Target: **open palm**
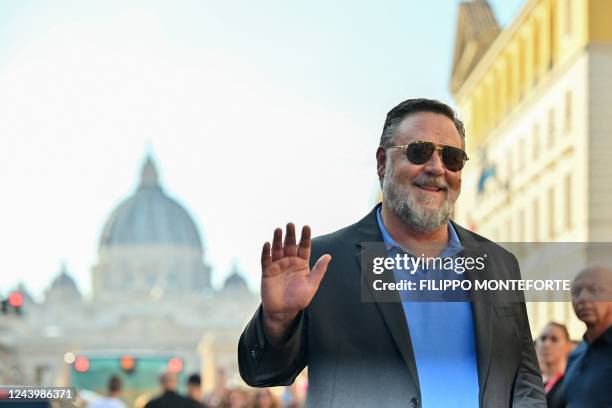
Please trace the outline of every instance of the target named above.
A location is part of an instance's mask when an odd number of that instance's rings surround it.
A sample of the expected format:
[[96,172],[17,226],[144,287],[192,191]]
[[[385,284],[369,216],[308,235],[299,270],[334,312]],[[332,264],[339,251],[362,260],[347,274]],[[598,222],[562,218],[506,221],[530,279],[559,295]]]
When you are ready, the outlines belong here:
[[261,292],[263,309],[268,314],[282,320],[290,319],[309,305],[317,290],[331,259],[331,255],[323,255],[310,271],[309,263],[311,248],[311,232],[308,226],[303,227],[299,244],[296,244],[295,227],[292,223],[288,223],[286,231],[285,242],[282,241],[282,231],[279,227],[275,230],[272,245],[266,241],[263,247],[261,260],[262,266]]

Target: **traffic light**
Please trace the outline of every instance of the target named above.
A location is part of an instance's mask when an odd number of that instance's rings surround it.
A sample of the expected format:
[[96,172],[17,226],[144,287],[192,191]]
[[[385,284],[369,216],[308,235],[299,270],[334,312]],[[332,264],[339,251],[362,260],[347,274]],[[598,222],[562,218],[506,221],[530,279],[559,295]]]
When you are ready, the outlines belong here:
[[178,357],[174,357],[168,360],[167,367],[169,372],[178,373],[182,371],[183,367],[183,360]]
[[21,315],[24,302],[24,296],[22,292],[18,291],[13,291],[6,298],[4,297],[0,298],[0,310],[3,315],[10,314],[13,310],[16,315]]
[[136,360],[134,357],[126,355],[127,356],[122,356],[120,359],[120,365],[123,371],[127,374],[132,374],[134,371],[136,367]]
[[9,295],[8,302],[10,306],[14,309],[17,315],[21,315],[24,301],[24,297],[22,293],[18,291],[14,291]]
[[74,368],[77,372],[84,373],[88,371],[90,366],[89,360],[87,357],[83,356],[77,356],[74,362]]

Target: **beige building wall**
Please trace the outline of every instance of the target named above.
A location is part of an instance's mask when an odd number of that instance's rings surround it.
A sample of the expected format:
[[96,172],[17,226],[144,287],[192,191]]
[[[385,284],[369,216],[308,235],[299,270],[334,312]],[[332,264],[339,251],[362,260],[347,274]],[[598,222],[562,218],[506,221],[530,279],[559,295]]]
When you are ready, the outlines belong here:
[[588,125],[589,129],[588,148],[588,170],[589,174],[588,185],[589,202],[588,207],[589,239],[593,241],[612,241],[612,41],[607,43],[599,43],[589,44],[588,53],[590,61],[588,75]]
[[[466,146],[470,160],[463,171],[463,190],[456,207],[455,221],[497,242],[579,242],[610,241],[612,237],[612,32],[612,25],[603,22],[612,20],[612,3],[598,0],[528,0],[514,21],[502,30],[473,68],[461,78],[454,74],[461,70],[453,69],[453,93],[460,115],[466,123],[467,137]],[[556,320],[568,324],[572,338],[580,339],[585,327],[576,319],[568,302],[535,302],[527,305],[534,337],[549,320]],[[469,29],[459,21],[457,29],[458,44],[469,41]],[[495,168],[493,174],[479,190],[479,182],[485,168]],[[459,8],[482,7],[482,2],[464,3]],[[585,263],[591,261],[587,253],[579,253]],[[480,21],[463,21],[465,25],[477,26]]]

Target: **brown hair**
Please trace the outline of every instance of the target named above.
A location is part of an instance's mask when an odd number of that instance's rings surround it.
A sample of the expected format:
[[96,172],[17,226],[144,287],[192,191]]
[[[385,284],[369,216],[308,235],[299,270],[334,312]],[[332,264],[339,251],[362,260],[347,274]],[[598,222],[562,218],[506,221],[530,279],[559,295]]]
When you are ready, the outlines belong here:
[[571,341],[569,333],[567,327],[563,324],[553,321],[551,321],[547,323],[545,327],[548,326],[553,326],[558,328],[562,331],[564,336],[567,341]]
[[379,145],[386,149],[391,146],[399,125],[406,116],[416,113],[423,112],[430,112],[440,114],[445,116],[452,120],[461,138],[462,144],[465,145],[465,130],[463,122],[459,119],[455,111],[448,105],[436,100],[421,98],[416,98],[403,101],[388,112],[380,139]]

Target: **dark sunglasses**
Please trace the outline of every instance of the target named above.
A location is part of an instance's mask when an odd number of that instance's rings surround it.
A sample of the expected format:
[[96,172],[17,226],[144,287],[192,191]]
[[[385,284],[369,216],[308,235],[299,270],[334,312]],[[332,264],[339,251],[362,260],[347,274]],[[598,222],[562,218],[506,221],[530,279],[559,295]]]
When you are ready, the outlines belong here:
[[389,148],[405,148],[407,159],[412,163],[418,165],[426,163],[432,156],[435,150],[440,150],[442,161],[445,167],[450,171],[454,172],[459,171],[464,167],[465,163],[469,159],[466,153],[461,149],[453,146],[434,143],[435,142],[423,141],[414,141],[406,145],[392,146]]
[[560,340],[559,339],[559,338],[555,336],[551,336],[544,335],[540,336],[540,342],[545,342],[547,339],[554,343],[555,343]]

